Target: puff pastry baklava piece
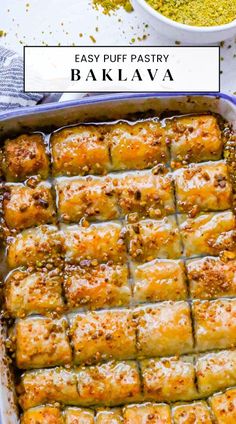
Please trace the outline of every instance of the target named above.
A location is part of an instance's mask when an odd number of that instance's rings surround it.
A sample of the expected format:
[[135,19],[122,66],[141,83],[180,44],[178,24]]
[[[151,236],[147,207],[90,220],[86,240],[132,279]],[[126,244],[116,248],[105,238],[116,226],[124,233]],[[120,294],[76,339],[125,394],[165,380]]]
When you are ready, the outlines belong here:
[[196,376],[199,393],[201,397],[205,397],[210,395],[214,393],[236,385],[236,349],[230,350],[223,350],[218,352],[214,352],[207,354],[201,355],[196,358],[195,366],[196,370]]
[[95,424],[95,416],[94,411],[87,409],[77,408],[69,407],[71,408],[66,408],[63,415],[64,419],[63,423],[66,424]]
[[11,317],[17,318],[32,314],[40,314],[44,315],[53,312],[59,313],[63,311],[64,304],[62,296],[62,288],[63,280],[58,269],[56,269],[49,272],[31,272],[28,270],[19,270],[12,271],[7,278],[4,285],[5,305],[7,311]]
[[36,317],[30,317],[23,320],[18,320],[13,331],[16,345],[16,361],[17,367],[22,369],[37,368],[43,368],[58,365],[62,365],[71,364],[72,360],[72,352],[67,333],[68,329],[67,319],[63,318],[56,320],[50,318]]
[[116,362],[112,361],[107,363],[86,367],[80,367],[77,374],[78,382],[78,390],[80,398],[80,404],[88,406],[91,405],[99,405],[112,406],[139,401],[141,397],[141,385],[139,373],[137,365],[135,361],[126,361]]
[[62,229],[65,239],[65,260],[69,263],[79,263],[91,260],[92,262],[92,266],[98,263],[112,262],[113,263],[125,263],[126,259],[126,255],[125,236],[120,223],[112,222],[107,223],[93,224],[87,227],[73,225],[73,226],[62,225]]
[[128,249],[131,257],[134,261],[144,263],[142,262],[147,262],[157,258],[170,259],[177,259],[182,255],[180,235],[174,215],[169,217],[166,217],[161,220],[142,220],[137,223],[127,225]]
[[236,296],[236,260],[232,260],[224,261],[216,257],[207,257],[203,258],[197,259],[187,261],[186,265],[191,298],[206,299],[211,299],[221,297],[231,297]]
[[95,417],[94,411],[88,409],[76,408],[71,407],[67,408],[63,411],[57,407],[49,406],[40,406],[38,407],[32,408],[24,412],[21,419],[21,424],[95,424]]
[[25,414],[22,415],[20,423],[23,424],[64,424],[64,420],[60,409],[56,407],[52,406],[40,406],[28,410],[23,413]]
[[205,401],[200,401],[196,402],[187,404],[180,404],[173,407],[172,412],[173,416],[174,424],[213,424],[212,418],[211,414],[210,409]]
[[111,409],[98,409],[96,415],[96,424],[120,424],[124,423],[121,409],[119,408],[115,408]]
[[145,359],[140,362],[142,377],[144,396],[144,400],[151,400],[159,402],[172,402],[181,400],[183,401],[188,400],[192,400],[199,396],[195,384],[195,372],[192,358],[182,358],[178,359],[177,357],[168,357],[170,358],[154,359]]
[[170,174],[166,174],[165,168],[161,167],[158,172],[158,167],[150,171],[138,171],[114,175],[113,179],[114,189],[118,198],[118,203],[123,217],[130,214],[138,214],[139,217],[160,218],[160,217],[172,214],[175,210],[172,179]]
[[32,229],[28,229],[19,234],[9,242],[7,250],[7,256],[8,266],[11,268],[15,268],[19,266],[41,266],[48,263],[56,267],[56,266],[60,264],[64,254],[64,250],[63,237],[56,226],[48,225],[43,225]]
[[130,405],[123,409],[124,423],[127,424],[172,424],[171,413],[170,406],[162,404],[146,403],[142,404]]
[[194,162],[202,162],[210,160],[218,160],[222,157],[223,149],[223,142],[220,129],[216,117],[209,115],[202,115],[198,116],[188,116],[171,119],[166,121],[166,135],[171,148],[171,155],[172,165],[178,167],[184,164]]
[[207,213],[194,218],[188,218],[184,215],[179,215],[180,230],[185,250],[185,254],[187,257],[199,255],[211,255],[216,256],[225,251],[234,252],[236,247],[236,220],[234,214],[230,211],[223,211],[225,212],[213,213]]
[[5,190],[3,198],[3,208],[4,218],[8,227],[11,229],[21,230],[38,225],[50,223],[54,222],[56,214],[54,207],[54,203],[51,190],[51,187],[49,183],[40,183],[37,187],[33,188],[26,186],[22,184],[6,185],[4,189]]
[[196,300],[193,302],[192,311],[194,324],[196,347],[198,351],[202,351],[214,349],[230,348],[236,346],[236,299],[216,299],[218,300],[206,301],[200,301]]
[[76,314],[71,318],[70,329],[71,338],[73,345],[75,363],[87,364],[100,362],[105,360],[114,359],[120,360],[125,359],[131,359],[135,357],[136,351],[136,342],[135,323],[133,319],[132,311],[126,310],[110,310],[106,311],[91,312],[84,314]]
[[93,266],[85,267],[67,265],[65,269],[64,278],[64,286],[65,294],[69,308],[72,309],[76,308],[97,309],[104,307],[125,306],[129,304],[131,296],[131,289],[128,280],[128,269],[127,265],[117,265],[99,264],[94,267]]
[[21,377],[20,382],[17,387],[17,392],[19,396],[19,403],[23,410],[26,410],[33,407],[48,403],[58,402],[64,405],[76,405],[80,404],[80,399],[77,387],[77,375],[76,370],[73,369],[67,370],[61,367],[55,367],[57,368],[34,370],[26,371]]
[[83,217],[89,220],[96,221],[103,221],[115,219],[119,217],[119,213],[114,189],[112,179],[108,177],[102,177],[88,176],[86,177],[63,178],[57,179],[56,186],[57,199],[59,215],[63,222],[79,222]]
[[186,212],[193,216],[194,216],[201,211],[217,211],[229,209],[232,205],[232,189],[226,163],[222,161],[220,162],[212,162],[200,164],[192,164],[185,168],[177,170],[174,174],[177,202],[177,207],[179,212]]
[[55,176],[62,175],[72,176],[76,175],[97,174],[105,174],[110,168],[110,163],[108,142],[104,137],[107,128],[100,126],[83,125],[79,126],[65,128],[54,133],[51,137],[50,142],[52,153],[52,161],[53,173]]
[[134,316],[136,320],[137,330],[137,344],[139,355],[151,357],[160,356],[178,355],[183,354],[192,350],[193,346],[192,323],[190,313],[190,308],[187,302],[163,302],[156,305],[137,308],[134,312]]
[[137,303],[150,302],[169,300],[185,300],[187,297],[187,288],[183,262],[179,260],[163,260],[159,259],[134,267],[133,272],[134,281],[133,294],[134,299]]
[[213,396],[210,400],[210,404],[213,414],[216,419],[216,422],[220,424],[233,424],[233,422],[236,422],[236,390],[235,388],[227,390],[225,393],[220,393]]
[[106,136],[106,140],[108,141],[110,148],[112,163],[112,170],[125,170],[150,168],[159,163],[167,163],[169,160],[169,156],[168,149],[165,137],[165,130],[158,121],[144,121],[132,124],[121,122],[111,127]]
[[49,161],[44,142],[43,135],[39,133],[35,133],[29,135],[25,134],[13,139],[6,140],[4,144],[3,155],[3,169],[6,180],[14,182],[23,181],[28,177],[33,176],[39,176],[43,179],[48,178],[49,168]]
[[17,391],[19,395],[19,403],[23,410],[46,403],[58,402],[65,405],[76,405],[85,406],[96,405],[113,406],[127,403],[140,401],[141,397],[141,385],[138,368],[136,362],[132,361],[125,361],[121,362],[109,362],[95,366],[83,367],[67,370],[64,368],[54,368],[50,369],[29,371],[21,376],[21,381],[17,387]]

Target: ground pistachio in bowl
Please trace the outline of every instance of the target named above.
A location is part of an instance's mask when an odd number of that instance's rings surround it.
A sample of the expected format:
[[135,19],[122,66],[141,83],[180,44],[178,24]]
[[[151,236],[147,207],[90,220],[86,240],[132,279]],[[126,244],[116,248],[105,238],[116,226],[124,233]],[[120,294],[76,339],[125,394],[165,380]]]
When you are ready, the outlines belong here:
[[146,0],[149,5],[154,9],[168,18],[177,22],[188,25],[195,26],[201,26],[208,27],[228,24],[236,19],[236,0]]

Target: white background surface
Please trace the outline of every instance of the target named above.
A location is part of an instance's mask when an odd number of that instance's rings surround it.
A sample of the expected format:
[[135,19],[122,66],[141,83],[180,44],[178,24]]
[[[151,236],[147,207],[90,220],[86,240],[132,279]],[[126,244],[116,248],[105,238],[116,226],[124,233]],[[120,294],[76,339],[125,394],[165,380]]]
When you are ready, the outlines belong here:
[[[142,16],[137,16],[136,12],[128,13],[121,9],[111,16],[106,16],[100,11],[94,10],[88,0],[2,0],[1,4],[0,19],[0,28],[8,33],[5,37],[0,38],[0,44],[12,49],[22,54],[23,45],[94,45],[93,41],[89,38],[92,36],[96,38],[96,45],[147,45],[151,46],[170,45],[174,45],[176,40],[169,40],[166,34],[158,34],[158,30],[145,26],[149,23],[143,21]],[[222,61],[221,62],[221,68],[223,72],[221,76],[221,91],[226,92],[231,94],[236,91],[236,36],[235,39],[226,41],[224,46],[221,50]],[[148,37],[144,40],[139,41],[137,37],[142,38],[144,34]]]

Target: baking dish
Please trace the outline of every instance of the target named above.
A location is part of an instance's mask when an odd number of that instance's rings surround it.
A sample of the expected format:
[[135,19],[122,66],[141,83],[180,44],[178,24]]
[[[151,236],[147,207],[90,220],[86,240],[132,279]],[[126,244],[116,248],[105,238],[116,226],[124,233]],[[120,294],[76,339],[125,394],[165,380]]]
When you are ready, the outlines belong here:
[[[235,99],[222,94],[218,96],[209,94],[189,95],[180,94],[174,95],[166,95],[159,96],[154,93],[138,95],[137,94],[108,96],[99,97],[53,105],[47,105],[14,111],[0,115],[0,133],[1,139],[24,132],[29,132],[37,130],[42,130],[46,132],[62,126],[79,122],[95,122],[137,117],[154,116],[169,112],[173,114],[177,112],[181,114],[203,112],[209,112],[218,113],[236,128],[236,103]],[[1,380],[0,384],[1,396],[1,420],[2,424],[13,424],[17,422],[17,415],[14,406],[14,397],[9,384],[9,375],[6,362],[3,340],[4,340],[4,327],[2,327],[1,335]]]

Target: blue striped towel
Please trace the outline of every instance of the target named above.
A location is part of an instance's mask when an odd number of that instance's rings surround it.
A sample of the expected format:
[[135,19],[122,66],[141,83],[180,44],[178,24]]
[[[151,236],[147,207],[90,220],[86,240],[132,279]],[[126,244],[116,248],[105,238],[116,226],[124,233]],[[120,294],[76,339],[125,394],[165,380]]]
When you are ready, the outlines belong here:
[[1,46],[0,49],[0,111],[5,111],[14,108],[25,106],[30,106],[34,105],[40,101],[44,98],[44,93],[23,93],[23,59],[14,52],[5,48]]

